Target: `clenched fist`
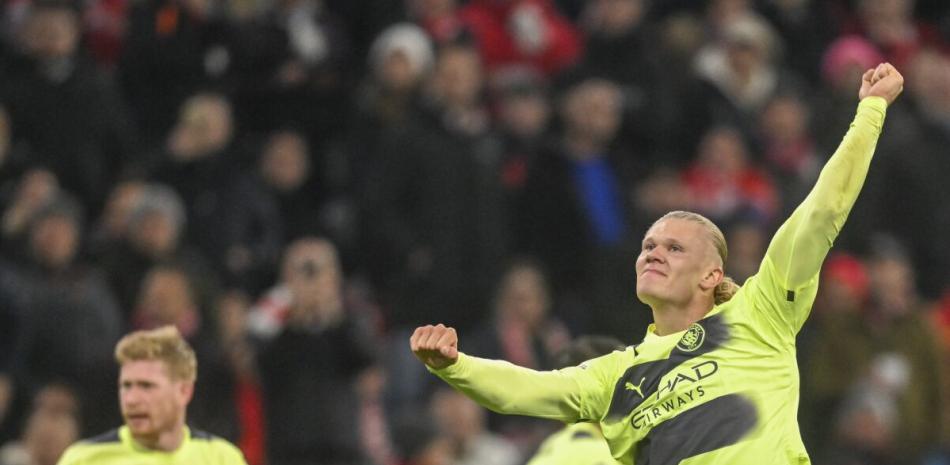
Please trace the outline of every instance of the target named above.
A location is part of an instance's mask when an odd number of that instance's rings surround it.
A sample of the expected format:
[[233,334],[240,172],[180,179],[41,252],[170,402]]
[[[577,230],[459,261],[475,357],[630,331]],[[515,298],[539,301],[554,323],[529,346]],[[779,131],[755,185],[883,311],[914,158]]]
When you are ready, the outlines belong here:
[[859,98],[863,99],[870,96],[877,96],[885,99],[888,105],[892,104],[893,102],[903,90],[904,78],[890,63],[881,63],[876,68],[867,70],[862,77],[861,87],[859,91]]
[[439,324],[435,326],[429,325],[417,328],[410,338],[410,347],[416,357],[431,368],[440,369],[454,364],[458,358],[458,337],[455,329]]

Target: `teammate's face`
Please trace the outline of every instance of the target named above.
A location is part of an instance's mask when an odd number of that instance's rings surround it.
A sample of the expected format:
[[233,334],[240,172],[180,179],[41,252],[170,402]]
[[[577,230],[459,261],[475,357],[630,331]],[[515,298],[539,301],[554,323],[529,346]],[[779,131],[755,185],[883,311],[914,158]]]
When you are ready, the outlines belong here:
[[656,223],[647,233],[642,243],[641,252],[636,263],[637,295],[640,300],[649,305],[660,304],[680,305],[689,302],[696,292],[700,292],[703,281],[716,266],[716,252],[703,226],[693,221],[672,218]]
[[133,437],[151,442],[164,433],[172,431],[177,425],[183,423],[186,407],[191,397],[194,383],[172,379],[165,362],[155,360],[128,361],[122,365],[119,379],[120,405],[124,419]]

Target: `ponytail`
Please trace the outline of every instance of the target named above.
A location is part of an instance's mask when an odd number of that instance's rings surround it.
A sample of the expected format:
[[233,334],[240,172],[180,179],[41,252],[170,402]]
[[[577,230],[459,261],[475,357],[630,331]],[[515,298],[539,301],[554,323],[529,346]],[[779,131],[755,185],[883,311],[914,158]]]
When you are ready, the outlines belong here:
[[741,287],[730,277],[726,276],[714,289],[714,299],[715,305],[719,305],[730,300]]

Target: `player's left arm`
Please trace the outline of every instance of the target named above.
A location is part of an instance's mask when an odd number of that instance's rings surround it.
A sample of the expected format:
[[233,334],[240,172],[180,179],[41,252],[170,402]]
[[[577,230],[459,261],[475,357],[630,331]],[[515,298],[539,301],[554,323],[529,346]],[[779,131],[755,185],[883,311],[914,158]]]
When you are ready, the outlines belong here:
[[792,337],[799,330],[807,317],[817,289],[818,276],[823,262],[845,222],[863,186],[884,121],[887,107],[894,101],[903,89],[903,77],[891,64],[883,63],[875,69],[870,69],[863,75],[859,95],[860,101],[855,118],[838,148],[823,168],[816,184],[803,202],[779,229],[769,246],[759,272],[750,284],[760,297],[764,299],[777,318],[771,319],[782,327],[781,332],[790,329]]

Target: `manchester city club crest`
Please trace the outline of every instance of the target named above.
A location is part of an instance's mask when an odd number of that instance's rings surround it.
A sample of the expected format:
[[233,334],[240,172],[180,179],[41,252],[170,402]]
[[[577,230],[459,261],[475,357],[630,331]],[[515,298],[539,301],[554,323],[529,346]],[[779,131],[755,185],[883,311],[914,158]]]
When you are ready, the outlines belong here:
[[697,323],[692,323],[677,344],[677,348],[685,352],[692,352],[699,348],[703,344],[705,337],[705,329]]

